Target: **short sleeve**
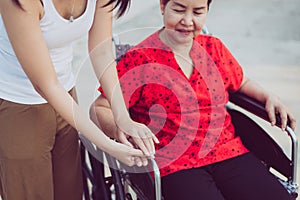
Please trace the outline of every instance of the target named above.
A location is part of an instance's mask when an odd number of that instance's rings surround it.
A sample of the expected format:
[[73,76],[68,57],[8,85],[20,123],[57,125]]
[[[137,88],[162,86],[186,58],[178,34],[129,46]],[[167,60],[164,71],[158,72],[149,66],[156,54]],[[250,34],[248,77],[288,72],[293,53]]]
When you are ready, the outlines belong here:
[[244,74],[243,75],[243,70],[239,63],[238,62],[224,44],[218,39],[216,39],[218,44],[219,54],[220,59],[219,61],[223,68],[225,72],[223,75],[224,81],[224,83],[227,87],[229,92],[233,92],[238,90],[240,87],[242,83]]

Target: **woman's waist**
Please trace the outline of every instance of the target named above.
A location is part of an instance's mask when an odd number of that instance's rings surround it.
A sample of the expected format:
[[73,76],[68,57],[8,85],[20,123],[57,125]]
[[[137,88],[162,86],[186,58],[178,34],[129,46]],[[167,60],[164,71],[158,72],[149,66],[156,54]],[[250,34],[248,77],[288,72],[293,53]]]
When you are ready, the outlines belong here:
[[[16,72],[15,74],[11,71],[7,73],[4,72],[6,72],[1,65],[1,60],[0,62],[0,72],[1,70],[0,77],[0,98],[17,103],[26,104],[37,104],[46,103],[46,100],[42,97],[39,94],[34,88],[32,84],[25,74]],[[59,80],[63,86],[67,91],[74,87],[75,83],[74,77],[71,74],[67,76],[63,76],[59,77]]]

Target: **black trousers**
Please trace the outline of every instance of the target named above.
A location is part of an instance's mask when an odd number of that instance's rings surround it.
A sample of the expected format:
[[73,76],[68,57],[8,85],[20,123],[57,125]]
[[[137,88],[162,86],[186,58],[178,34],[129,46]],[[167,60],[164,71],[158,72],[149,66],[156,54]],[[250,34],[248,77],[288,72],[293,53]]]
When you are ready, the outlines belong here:
[[188,169],[190,170],[184,170],[168,175],[162,178],[162,192],[165,200],[290,200],[291,198],[286,190],[278,181],[254,155],[250,153],[249,153],[221,162],[198,168]]

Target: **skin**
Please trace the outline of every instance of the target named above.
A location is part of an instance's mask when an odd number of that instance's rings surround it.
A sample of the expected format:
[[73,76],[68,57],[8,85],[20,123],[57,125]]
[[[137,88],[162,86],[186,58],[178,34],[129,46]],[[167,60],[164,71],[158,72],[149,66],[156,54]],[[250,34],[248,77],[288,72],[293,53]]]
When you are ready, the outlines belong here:
[[193,42],[193,37],[199,35],[205,22],[207,11],[207,0],[195,1],[190,0],[188,4],[181,1],[177,0],[172,0],[165,4],[161,1],[160,5],[161,11],[163,15],[163,21],[165,29],[160,34],[165,34],[165,38],[164,42],[173,49],[189,48]]
[[[193,67],[188,52],[190,51],[193,37],[199,34],[205,22],[207,11],[207,0],[169,0],[166,4],[161,0],[160,5],[161,11],[163,15],[165,28],[160,31],[159,36],[162,41],[172,48],[175,53],[175,57],[178,63],[184,72],[186,76],[189,76]],[[282,130],[286,130],[287,122],[288,117],[291,123],[290,126],[294,130],[296,125],[296,121],[293,115],[290,111],[280,100],[277,96],[263,89],[260,85],[246,77],[244,77],[239,91],[265,104],[266,113],[267,111],[272,126],[276,124],[275,114],[279,112],[282,123]],[[125,133],[119,130],[114,121],[112,112],[108,100],[104,97],[100,95],[94,102],[90,111],[93,120],[98,122],[98,126],[102,127],[103,131],[112,137],[129,146],[131,145],[129,139],[131,138]],[[137,162],[141,165],[146,163],[145,159],[136,158]]]
[[[134,122],[130,119],[122,98],[118,99],[114,105],[120,105],[121,109],[116,112],[113,105],[114,116],[119,127],[126,132],[133,132],[142,135],[148,135],[148,139],[142,140],[144,146],[142,151],[116,142],[107,137],[90,119],[79,107],[73,99],[58,81],[53,64],[50,58],[48,51],[40,26],[40,20],[43,16],[43,6],[39,0],[19,0],[23,10],[10,0],[0,0],[0,10],[8,35],[17,57],[23,69],[38,93],[48,101],[61,116],[81,133],[101,149],[107,152],[122,162],[130,166],[137,163],[133,158],[137,156],[142,157],[146,154],[148,155],[152,153],[154,148],[153,139],[156,139],[146,126]],[[103,68],[107,71],[103,74],[108,77],[101,77],[100,81],[108,95],[108,99],[112,99],[112,90],[117,81],[117,73],[110,69],[115,67],[115,63],[112,63],[110,68],[106,70],[112,49],[107,42],[111,37],[112,21],[112,13],[110,12],[112,5],[102,8],[106,1],[97,1],[97,5],[94,22],[89,34],[89,48],[92,49],[100,43],[106,44],[104,54],[97,54],[102,52],[96,52],[99,61],[104,62],[103,66],[94,62],[95,71],[103,71]],[[53,0],[55,7],[61,16],[68,19],[70,11],[70,5],[73,4],[73,0],[62,1]],[[84,13],[86,2],[88,0],[76,0],[73,14],[75,19]],[[128,129],[126,124],[130,124]]]
[[193,69],[193,65],[189,53],[195,36],[199,35],[205,22],[207,11],[207,0],[200,0],[196,1],[190,0],[185,2],[183,1],[175,0],[169,1],[165,4],[163,0],[160,1],[160,6],[163,17],[164,29],[160,31],[159,35],[161,40],[167,45],[172,48],[175,54],[175,58],[186,76],[190,77]]

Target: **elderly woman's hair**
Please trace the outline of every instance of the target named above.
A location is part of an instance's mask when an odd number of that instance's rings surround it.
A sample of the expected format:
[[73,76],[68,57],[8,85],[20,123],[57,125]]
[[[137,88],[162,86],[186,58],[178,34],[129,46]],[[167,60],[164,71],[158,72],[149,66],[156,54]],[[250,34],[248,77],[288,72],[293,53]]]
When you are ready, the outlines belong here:
[[[213,0],[208,0],[207,4],[207,8],[209,8],[210,4],[212,1]],[[163,4],[165,5],[171,0],[163,0]]]
[[[126,12],[130,5],[131,1],[132,0],[109,0],[109,2],[108,3],[104,5],[104,7],[110,5],[110,4],[114,4],[113,10],[117,8],[118,8],[117,15],[118,19],[120,17]],[[15,4],[22,8],[22,6],[19,0],[12,0]]]

